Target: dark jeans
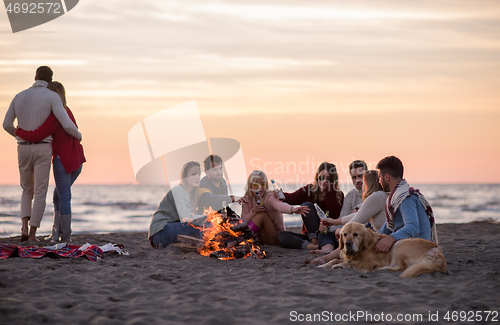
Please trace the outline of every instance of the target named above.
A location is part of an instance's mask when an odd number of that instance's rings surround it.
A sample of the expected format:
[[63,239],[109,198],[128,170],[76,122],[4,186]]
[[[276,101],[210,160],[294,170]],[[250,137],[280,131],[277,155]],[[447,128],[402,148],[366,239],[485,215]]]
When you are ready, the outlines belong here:
[[320,221],[313,203],[309,202],[306,202],[301,205],[309,208],[309,212],[306,212],[306,216],[302,215],[301,216],[304,225],[306,229],[309,236],[308,239],[318,238],[318,233],[320,222]]
[[163,230],[153,235],[152,241],[154,246],[158,248],[163,248],[170,244],[177,242],[177,235],[183,235],[195,237],[202,238],[202,234],[199,228],[195,228],[187,223],[173,222],[175,223],[168,223]]
[[311,242],[307,239],[309,239],[307,234],[301,234],[287,231],[283,231],[278,234],[278,240],[280,244],[281,245],[286,248],[301,249],[306,249],[308,244]]
[[[306,249],[308,244],[310,244],[310,239],[318,238],[319,244],[319,248],[326,244],[332,244],[336,247],[338,247],[338,242],[335,237],[334,233],[332,233],[333,239],[329,237],[323,239],[323,243],[319,238],[319,229],[320,221],[313,203],[309,202],[306,202],[301,205],[306,206],[310,209],[306,214],[306,216],[301,215],[303,222],[308,234],[299,234],[287,231],[281,232],[278,236],[279,243],[286,248],[302,249]],[[322,236],[328,236],[327,234]],[[334,244],[336,240],[336,245]]]

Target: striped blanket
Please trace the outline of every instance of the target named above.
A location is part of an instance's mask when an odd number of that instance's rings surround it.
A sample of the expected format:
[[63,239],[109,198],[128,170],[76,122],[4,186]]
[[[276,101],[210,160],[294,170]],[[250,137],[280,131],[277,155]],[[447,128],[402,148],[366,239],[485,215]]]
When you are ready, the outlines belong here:
[[103,256],[103,251],[96,245],[84,246],[72,245],[68,244],[61,248],[42,247],[32,246],[20,246],[8,244],[0,244],[0,259],[5,259],[9,257],[18,257],[41,258],[45,256],[50,256],[54,257],[57,256],[73,258],[84,256],[91,261],[96,261]]
[[393,219],[396,212],[403,200],[413,194],[417,195],[420,203],[424,206],[426,212],[430,222],[431,226],[431,241],[438,245],[437,231],[433,214],[433,211],[429,203],[425,198],[420,192],[419,190],[409,186],[409,185],[403,178],[398,184],[395,189],[391,192],[387,199],[386,203],[385,208],[387,223],[387,228],[392,231],[394,230],[394,224]]

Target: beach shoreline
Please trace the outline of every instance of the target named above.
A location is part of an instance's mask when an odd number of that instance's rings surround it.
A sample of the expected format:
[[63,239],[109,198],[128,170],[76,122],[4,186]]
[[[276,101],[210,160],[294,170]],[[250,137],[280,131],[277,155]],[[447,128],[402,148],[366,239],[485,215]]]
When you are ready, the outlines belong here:
[[[495,222],[475,222],[464,224],[438,224],[439,243],[444,253],[448,266],[446,273],[425,274],[415,279],[404,279],[397,277],[401,272],[380,271],[364,274],[349,270],[331,270],[303,264],[304,259],[311,257],[306,250],[295,250],[272,246],[263,246],[269,257],[260,261],[252,258],[224,261],[202,256],[194,252],[184,253],[177,248],[154,249],[149,244],[146,232],[74,235],[72,244],[122,244],[129,256],[107,253],[100,260],[93,262],[83,257],[71,259],[46,257],[39,259],[12,257],[0,261],[0,324],[55,323],[90,324],[149,324],[153,323],[184,324],[266,324],[311,323],[321,323],[329,317],[355,313],[378,315],[421,315],[422,319],[392,323],[436,323],[429,319],[437,315],[441,324],[448,312],[500,311],[500,244],[497,237],[500,232],[500,224]],[[19,236],[0,239],[1,243],[19,245]]]

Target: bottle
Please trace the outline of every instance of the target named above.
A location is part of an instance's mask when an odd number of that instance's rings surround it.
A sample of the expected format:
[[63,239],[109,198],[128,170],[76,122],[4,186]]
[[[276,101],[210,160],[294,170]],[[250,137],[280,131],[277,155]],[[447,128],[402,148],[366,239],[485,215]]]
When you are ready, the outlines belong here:
[[[324,213],[320,207],[315,203],[314,205],[318,216],[320,218],[320,222],[324,224],[327,228],[326,230],[321,233],[323,234],[327,234],[329,225],[324,221],[328,216]],[[327,213],[329,214],[328,210]]]
[[282,189],[279,188],[275,182],[274,179],[271,179],[272,187],[273,185],[273,190],[276,194],[279,200],[283,201],[284,199],[285,201],[285,197],[283,193]]
[[227,206],[226,201],[223,201],[222,203],[221,218],[223,219],[227,218],[227,208],[226,210]]

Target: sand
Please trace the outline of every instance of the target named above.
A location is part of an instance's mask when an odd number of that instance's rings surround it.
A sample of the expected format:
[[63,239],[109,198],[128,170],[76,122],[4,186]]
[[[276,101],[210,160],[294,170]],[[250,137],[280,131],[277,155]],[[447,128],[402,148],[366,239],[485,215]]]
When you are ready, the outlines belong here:
[[[201,256],[194,252],[184,253],[177,248],[154,249],[148,245],[147,232],[73,235],[73,244],[123,244],[130,257],[111,253],[96,262],[89,261],[85,257],[74,259],[45,257],[41,259],[12,257],[0,261],[0,324],[236,324],[286,324],[317,319],[307,324],[341,320],[364,324],[371,314],[374,320],[387,320],[389,314],[395,324],[437,324],[429,320],[429,313],[441,323],[447,323],[444,318],[448,312],[450,317],[463,311],[486,317],[485,310],[500,312],[500,244],[499,240],[500,224],[484,222],[464,224],[438,224],[439,240],[448,264],[448,270],[444,273],[426,274],[414,279],[404,279],[397,277],[401,272],[381,271],[363,274],[350,270],[331,270],[303,264],[304,259],[310,257],[307,251],[264,246],[269,258],[263,260],[247,259],[224,261]],[[0,242],[19,244],[19,237],[1,238]],[[399,315],[415,321],[395,321]]]

